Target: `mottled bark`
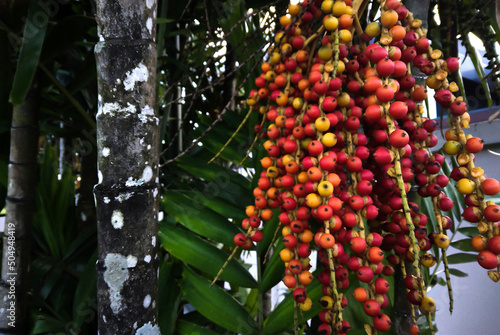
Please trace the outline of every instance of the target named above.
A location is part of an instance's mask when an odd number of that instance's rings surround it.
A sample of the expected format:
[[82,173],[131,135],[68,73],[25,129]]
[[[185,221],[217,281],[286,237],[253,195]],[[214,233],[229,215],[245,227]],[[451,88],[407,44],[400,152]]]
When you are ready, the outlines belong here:
[[155,0],[138,1],[124,0],[99,0],[97,4],[97,17],[100,41],[95,48],[98,78],[99,109],[97,117],[98,181],[95,192],[98,226],[98,258],[97,269],[99,334],[160,334],[157,323],[158,276],[157,237],[159,196],[158,192],[159,144],[159,121],[155,109],[156,85],[156,12],[157,4]]
[[28,333],[27,297],[28,277],[28,270],[30,261],[31,241],[31,233],[35,203],[37,179],[38,117],[39,102],[35,83],[22,106],[14,106],[11,127],[11,131],[7,197],[6,198],[6,213],[3,239],[2,270],[0,286],[0,314],[0,334],[13,333],[24,334]]

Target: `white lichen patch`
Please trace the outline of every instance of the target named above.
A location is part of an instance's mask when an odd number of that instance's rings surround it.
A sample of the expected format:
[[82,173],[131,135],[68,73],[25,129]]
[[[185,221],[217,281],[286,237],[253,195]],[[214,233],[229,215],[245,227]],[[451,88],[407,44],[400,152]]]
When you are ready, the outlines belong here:
[[142,63],[140,63],[137,67],[132,70],[128,72],[127,71],[126,77],[123,83],[125,88],[125,90],[130,91],[134,89],[136,83],[139,82],[143,82],[147,81],[149,73],[147,67]]
[[151,9],[154,3],[154,0],[146,0],[146,5],[148,9]]
[[147,165],[143,171],[142,177],[137,180],[131,177],[129,177],[125,183],[126,188],[127,187],[131,187],[143,185],[143,184],[148,182],[152,180],[153,175],[153,171],[151,167]]
[[104,263],[106,269],[103,276],[104,280],[108,284],[109,290],[110,306],[114,314],[116,314],[120,311],[122,303],[121,289],[123,288],[124,283],[128,280],[129,276],[127,265],[127,261],[126,257],[120,254],[110,253],[106,255]]
[[156,246],[156,236],[152,236],[152,246]]
[[127,258],[127,267],[129,268],[133,268],[137,265],[137,261],[138,261],[137,257],[136,257],[132,255],[128,255]]
[[147,150],[150,150],[151,149],[151,145],[147,145]]
[[142,180],[143,178],[144,182],[150,182],[153,176],[153,171],[151,167],[147,165],[143,171]]
[[153,190],[153,194],[154,198],[156,198],[158,194],[158,188],[156,188]]
[[146,255],[144,259],[144,260],[146,263],[150,263],[151,259],[151,256],[150,255]]
[[109,197],[104,197],[103,200],[105,204],[109,204],[111,200],[110,199]]
[[151,302],[151,297],[150,295],[146,295],[144,299],[143,304],[144,308],[148,308],[150,306]]
[[107,157],[110,155],[110,148],[104,147],[102,150],[102,156]]
[[124,193],[120,193],[117,197],[116,195],[115,200],[119,201],[121,203],[129,199],[133,196],[133,192],[126,192]]
[[114,210],[112,214],[111,221],[112,224],[115,229],[120,229],[123,227],[124,223],[124,217],[122,212],[118,210]]
[[103,315],[103,318],[102,316],[104,323],[107,323],[106,317]]
[[158,335],[160,334],[160,330],[158,326],[159,325],[154,325],[150,323],[152,322],[148,322],[148,323],[143,325],[142,327],[137,330],[135,334],[138,335]]
[[126,188],[127,187],[130,187],[139,186],[143,184],[143,181],[141,179],[137,180],[131,177],[129,177],[125,183]]
[[158,220],[159,222],[163,220],[164,216],[164,213],[163,212],[159,212],[158,216]]
[[131,114],[136,112],[136,110],[135,106],[134,106],[128,102],[126,107],[122,106],[121,106],[116,102],[112,102],[114,103],[108,103],[100,104],[99,103],[97,116],[101,115],[105,115],[108,114],[112,116],[116,114],[115,113],[119,112],[124,113],[129,113]]
[[152,22],[152,18],[148,18],[146,22],[146,27],[148,30],[150,35],[151,33],[152,35],[152,26],[153,26]]
[[103,179],[103,175],[101,171],[99,169],[98,171],[98,182],[99,184],[102,183]]

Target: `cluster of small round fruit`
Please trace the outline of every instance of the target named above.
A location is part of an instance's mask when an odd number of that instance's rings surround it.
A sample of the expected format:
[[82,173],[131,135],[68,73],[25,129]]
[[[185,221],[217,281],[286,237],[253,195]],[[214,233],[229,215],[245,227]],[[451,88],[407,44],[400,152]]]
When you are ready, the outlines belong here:
[[[245,249],[262,240],[261,223],[272,219],[273,209],[280,208],[279,220],[285,248],[279,253],[286,266],[283,282],[292,292],[297,307],[306,312],[313,305],[305,287],[313,281],[309,257],[313,247],[318,251],[318,260],[323,269],[316,277],[323,286],[319,334],[346,334],[351,326],[341,315],[348,301],[339,290],[349,287],[349,271],[354,272],[360,285],[355,289],[354,299],[363,304],[364,312],[373,319],[373,325],[364,325],[373,333],[390,329],[392,320],[381,311],[388,305],[389,282],[383,277],[394,274],[394,264],[405,268],[405,261],[414,264],[411,273],[404,272],[409,301],[428,316],[435,311],[435,302],[427,295],[420,267],[433,267],[437,259],[429,251],[433,243],[444,251],[450,242],[445,231],[451,227],[452,220],[440,212],[452,210],[453,202],[442,190],[449,182],[449,178],[441,173],[445,157],[429,150],[439,142],[433,132],[438,126],[435,121],[423,117],[422,103],[427,97],[426,88],[415,81],[410,69],[412,65],[428,76],[427,86],[436,89],[435,100],[453,114],[454,129],[446,133],[452,137],[443,149],[449,154],[456,154],[460,166],[451,173],[460,193],[467,194],[464,217],[471,222],[479,222],[480,233],[488,233],[477,244],[480,264],[490,270],[498,266],[500,207],[484,202],[483,194],[498,194],[498,183],[485,178],[481,170],[473,165],[473,154],[477,152],[480,140],[465,136],[461,127],[469,121],[466,104],[452,93],[459,91],[456,84],[447,80],[448,74],[458,69],[458,58],[441,59],[441,51],[432,49],[419,20],[398,0],[382,0],[380,22],[372,22],[363,30],[359,23],[362,1],[340,0],[306,0],[288,7],[288,15],[280,18],[281,30],[275,35],[275,44],[269,51],[269,60],[261,65],[262,73],[255,81],[257,88],[249,93],[247,104],[263,115],[268,128],[254,127],[265,139],[264,147],[269,155],[261,160],[263,170],[254,193],[255,203],[247,208],[242,226],[248,233],[235,235],[235,243]],[[417,186],[419,196],[432,198],[439,231],[428,232],[428,218],[407,196],[413,182]],[[490,276],[498,281],[498,271],[492,270]],[[410,331],[418,334],[418,327],[413,325]]]

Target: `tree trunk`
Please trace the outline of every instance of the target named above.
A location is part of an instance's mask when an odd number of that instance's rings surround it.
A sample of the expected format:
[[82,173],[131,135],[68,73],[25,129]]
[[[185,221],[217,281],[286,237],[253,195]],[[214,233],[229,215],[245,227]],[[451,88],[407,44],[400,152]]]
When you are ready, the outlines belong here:
[[7,197],[6,198],[6,213],[3,240],[2,267],[0,295],[4,299],[0,299],[0,334],[9,333],[15,333],[24,334],[29,332],[28,326],[27,303],[26,295],[28,284],[28,269],[30,260],[32,220],[35,209],[35,203],[37,179],[38,119],[38,91],[34,84],[25,101],[22,105],[14,106],[11,127],[11,131]]
[[94,189],[98,224],[98,252],[97,275],[98,301],[98,329],[100,334],[160,334],[157,323],[158,271],[157,241],[159,196],[158,184],[159,152],[159,120],[155,113],[156,81],[156,62],[157,54],[155,41],[157,4],[155,0],[138,1],[122,0],[98,0],[97,5],[97,18],[100,41],[95,48],[98,78],[98,95],[97,134],[99,182]]

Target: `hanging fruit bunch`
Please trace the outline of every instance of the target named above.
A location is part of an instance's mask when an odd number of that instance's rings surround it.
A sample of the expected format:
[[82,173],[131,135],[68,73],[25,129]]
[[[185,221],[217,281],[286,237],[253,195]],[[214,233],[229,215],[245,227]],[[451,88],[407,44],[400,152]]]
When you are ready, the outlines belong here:
[[[334,0],[307,0],[289,5],[287,15],[280,18],[280,28],[269,51],[269,59],[261,65],[262,72],[245,102],[263,115],[262,124],[255,127],[268,154],[261,162],[263,169],[254,192],[256,202],[245,210],[248,217],[241,223],[246,232],[235,235],[235,245],[246,249],[263,239],[262,224],[272,218],[274,209],[279,209],[279,227],[285,248],[279,254],[286,268],[282,281],[292,292],[296,310],[308,311],[313,303],[307,294],[307,286],[315,279],[323,285],[323,296],[318,303],[322,306],[318,334],[345,334],[350,330],[349,320],[343,319],[343,310],[349,307],[342,292],[350,286],[349,274],[354,273],[359,286],[354,289],[354,298],[373,321],[364,327],[369,334],[391,329],[391,319],[383,310],[388,304],[389,282],[386,278],[394,273],[394,265],[401,268],[414,323],[408,331],[412,334],[418,333],[416,321],[419,312],[427,317],[432,332],[432,317],[437,305],[428,295],[422,269],[435,266],[436,256],[429,252],[433,244],[441,249],[448,286],[451,280],[445,253],[450,241],[446,233],[453,219],[441,213],[452,210],[454,203],[443,191],[452,178],[467,204],[462,217],[478,226],[478,235],[472,241],[474,248],[479,251],[478,262],[495,282],[499,280],[500,237],[499,233],[500,207],[485,200],[484,195],[496,195],[500,190],[498,181],[486,178],[482,169],[474,165],[474,154],[482,149],[482,140],[463,133],[470,119],[466,102],[458,94],[457,84],[448,81],[448,75],[458,69],[458,58],[442,59],[441,51],[432,49],[421,22],[398,0],[380,0],[380,19],[362,27],[359,20],[369,1]],[[438,122],[423,116],[423,104],[428,97],[426,86],[436,90],[435,101],[451,113],[453,128],[447,132],[444,152],[456,159],[458,165],[448,177],[443,172],[444,156],[436,152],[438,140],[433,133],[438,128]],[[428,217],[407,197],[412,187],[419,196],[432,198],[433,212],[437,221],[437,230],[433,232]],[[318,268],[313,276],[309,257],[313,248],[318,251]],[[426,84],[417,82],[411,71],[421,72],[427,76]],[[450,311],[453,299],[450,285]]]

